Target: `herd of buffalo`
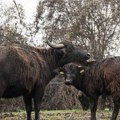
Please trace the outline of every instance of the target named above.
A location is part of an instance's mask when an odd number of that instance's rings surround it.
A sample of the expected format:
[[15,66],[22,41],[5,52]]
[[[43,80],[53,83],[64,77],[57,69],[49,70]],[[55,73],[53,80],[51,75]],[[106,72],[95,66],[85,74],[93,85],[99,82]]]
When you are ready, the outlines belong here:
[[116,120],[119,112],[120,104],[120,72],[119,74],[120,66],[120,57],[116,57],[106,58],[102,60],[98,61],[88,61],[90,58],[90,54],[83,50],[79,47],[73,44],[69,41],[64,41],[58,44],[54,44],[48,41],[47,40],[47,44],[51,47],[42,49],[25,45],[4,45],[0,46],[0,98],[11,98],[15,97],[22,96],[25,104],[27,116],[27,120],[32,120],[31,116],[32,108],[32,101],[34,104],[35,116],[35,120],[40,120],[40,115],[39,113],[41,105],[41,101],[44,94],[45,88],[52,78],[54,78],[56,74],[61,74],[64,76],[66,85],[72,85],[79,90],[83,91],[83,95],[79,99],[84,106],[90,107],[91,113],[91,120],[96,120],[96,113],[98,97],[101,95],[111,95],[113,99],[114,107],[112,115],[111,120]]

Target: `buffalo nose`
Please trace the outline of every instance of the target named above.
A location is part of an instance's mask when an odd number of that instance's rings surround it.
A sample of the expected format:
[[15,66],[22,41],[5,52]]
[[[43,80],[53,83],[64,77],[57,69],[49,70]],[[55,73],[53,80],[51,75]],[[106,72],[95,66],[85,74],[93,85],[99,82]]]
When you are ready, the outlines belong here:
[[66,79],[65,82],[66,85],[71,85],[72,84],[72,80]]
[[71,80],[67,79],[66,78],[66,82],[71,82]]

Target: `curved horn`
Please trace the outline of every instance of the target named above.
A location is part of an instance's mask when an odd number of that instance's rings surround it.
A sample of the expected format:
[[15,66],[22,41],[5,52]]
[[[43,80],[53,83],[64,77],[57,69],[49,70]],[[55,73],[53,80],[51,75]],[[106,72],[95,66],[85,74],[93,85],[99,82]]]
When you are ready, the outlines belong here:
[[87,60],[87,63],[95,62],[97,61],[93,58],[91,58]]
[[48,39],[46,42],[49,46],[53,48],[60,49],[65,47],[64,44],[60,44],[56,45],[58,44],[52,44]]

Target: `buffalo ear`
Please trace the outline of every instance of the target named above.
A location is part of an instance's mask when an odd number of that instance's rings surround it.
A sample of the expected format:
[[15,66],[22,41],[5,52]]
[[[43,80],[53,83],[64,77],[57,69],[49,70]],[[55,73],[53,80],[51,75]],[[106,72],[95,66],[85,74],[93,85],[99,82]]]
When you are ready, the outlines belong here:
[[81,71],[80,69],[80,74],[82,74],[86,71],[83,69]]
[[54,69],[54,73],[56,74],[60,74],[59,73],[64,71],[62,67],[58,67],[60,68]]
[[53,72],[56,74],[58,74],[60,70],[60,68],[56,68],[58,69],[54,69]]
[[81,66],[78,66],[80,74],[83,74],[85,72],[85,68]]

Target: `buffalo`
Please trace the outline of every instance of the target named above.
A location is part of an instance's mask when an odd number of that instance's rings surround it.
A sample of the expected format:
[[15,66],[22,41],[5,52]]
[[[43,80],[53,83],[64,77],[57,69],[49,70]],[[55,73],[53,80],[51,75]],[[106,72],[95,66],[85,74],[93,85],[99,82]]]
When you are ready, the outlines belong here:
[[12,98],[20,96],[23,96],[24,101],[26,109],[27,116],[27,120],[31,120],[32,102],[32,98],[34,102],[35,116],[35,120],[40,120],[40,116],[39,114],[41,101],[44,93],[45,89],[46,86],[55,75],[54,71],[52,71],[56,68],[61,67],[67,63],[72,62],[78,61],[82,63],[86,61],[86,60],[90,58],[90,55],[86,52],[82,50],[78,47],[72,44],[72,42],[66,41],[64,41],[58,44],[54,44],[47,40],[47,44],[51,47],[42,49],[30,46],[24,45],[15,45],[17,44],[0,46],[0,97],[3,98]]
[[80,90],[88,97],[90,105],[91,115],[91,120],[96,120],[96,113],[98,97],[101,95],[102,95],[106,96],[111,95],[113,100],[114,106],[113,112],[112,115],[111,120],[116,120],[119,112],[120,104],[120,57],[118,56],[116,57],[106,58],[102,60],[98,61],[94,61],[93,63],[88,63],[87,66],[75,63],[70,63],[66,64],[63,68],[60,69],[60,71],[63,71],[65,79],[65,84],[68,85],[72,85],[79,90]]
[[78,96],[78,100],[80,101],[83,111],[84,109],[85,111],[89,109],[89,99],[83,92],[82,94]]

